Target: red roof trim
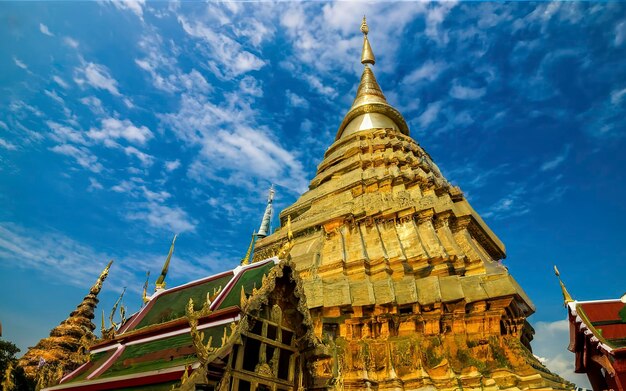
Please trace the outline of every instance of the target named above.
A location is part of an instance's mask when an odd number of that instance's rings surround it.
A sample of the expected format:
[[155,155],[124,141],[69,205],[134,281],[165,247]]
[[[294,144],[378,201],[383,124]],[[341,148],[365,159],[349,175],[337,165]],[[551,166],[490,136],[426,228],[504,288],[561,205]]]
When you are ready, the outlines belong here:
[[180,380],[184,373],[184,370],[165,373],[161,373],[148,376],[124,379],[120,380],[114,380],[110,382],[91,384],[82,384],[77,383],[74,385],[68,385],[68,387],[58,388],[60,390],[91,391],[113,390],[121,388],[131,387],[161,383],[176,380]]

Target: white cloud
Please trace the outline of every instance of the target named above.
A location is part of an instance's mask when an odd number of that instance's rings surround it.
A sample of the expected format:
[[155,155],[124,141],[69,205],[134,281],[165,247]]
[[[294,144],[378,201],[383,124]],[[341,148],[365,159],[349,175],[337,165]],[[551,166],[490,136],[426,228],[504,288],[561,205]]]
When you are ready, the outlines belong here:
[[125,215],[126,219],[140,221],[148,223],[151,227],[161,229],[166,229],[172,232],[179,233],[190,231],[194,232],[197,225],[197,220],[193,219],[181,208],[177,206],[168,206],[157,202],[149,201],[147,202],[134,205],[134,210]]
[[136,148],[132,146],[128,146],[124,148],[124,152],[129,156],[133,156],[137,158],[141,163],[144,167],[150,167],[154,162],[154,157],[141,151]]
[[166,171],[171,172],[179,168],[181,165],[180,161],[177,159],[173,161],[166,161],[164,164]]
[[138,127],[128,120],[121,120],[114,118],[106,118],[101,121],[101,126],[99,129],[93,128],[87,132],[87,136],[92,139],[102,142],[108,146],[115,146],[115,140],[123,139],[131,143],[143,145],[154,136],[152,133],[147,127],[143,126]]
[[511,192],[492,205],[482,216],[486,218],[492,218],[496,220],[524,215],[530,212],[530,209],[525,200],[526,192],[524,185],[518,183],[518,186]]
[[211,90],[211,87],[202,74],[198,70],[193,69],[188,73],[183,72],[177,65],[175,56],[178,49],[173,43],[166,44],[158,33],[154,32],[150,32],[142,37],[138,43],[145,55],[142,59],[135,59],[135,62],[140,68],[149,73],[154,87],[170,93],[179,92],[183,90],[205,93]]
[[63,106],[65,103],[64,101],[54,90],[50,91],[48,90],[44,90],[44,94],[46,95],[58,103]]
[[85,138],[83,133],[72,128],[58,123],[53,121],[47,121],[46,123],[49,128],[53,131],[50,137],[54,140],[61,143],[65,143],[70,142],[76,144],[87,145],[87,141]]
[[[259,180],[268,181],[288,185],[295,191],[303,190],[306,186],[304,170],[302,165],[294,154],[283,147],[278,140],[267,128],[256,124],[257,113],[237,95],[231,95],[220,105],[216,105],[202,97],[183,94],[179,111],[161,116],[162,124],[173,131],[178,138],[191,145],[202,148],[190,168],[190,174],[193,178],[203,181],[209,179],[224,181],[247,186]],[[241,181],[232,181],[232,177],[241,178]]]
[[447,64],[440,62],[435,62],[431,60],[426,60],[422,65],[422,66],[416,69],[403,78],[402,83],[411,84],[419,82],[423,80],[432,81],[436,80],[439,75],[447,68]]
[[456,81],[454,81],[449,93],[453,98],[464,100],[474,100],[480,98],[486,94],[486,88],[474,88],[466,86],[461,85]]
[[0,139],[0,147],[4,148],[8,150],[16,150],[17,148],[15,145],[1,138]]
[[615,30],[614,45],[617,46],[621,46],[624,41],[626,41],[626,21],[621,21],[615,26]]
[[89,107],[89,108],[94,114],[98,114],[101,115],[105,113],[101,100],[94,96],[89,96],[80,99],[80,102]]
[[574,354],[568,351],[567,347],[569,343],[569,322],[566,319],[552,322],[538,322],[534,325],[535,331],[535,336],[532,342],[533,350],[534,354],[540,357],[547,367],[561,376],[583,388],[592,389],[586,375],[574,373]]
[[108,91],[115,96],[119,96],[121,95],[118,89],[118,83],[110,74],[108,69],[102,65],[88,62],[83,64],[79,67],[75,68],[76,74],[74,81],[80,85],[88,84],[96,88]]
[[13,224],[1,223],[0,228],[0,258],[5,262],[13,263],[15,267],[34,269],[57,280],[77,286],[83,286],[87,287],[94,283],[96,279],[106,264],[108,258],[104,255],[59,233],[35,233]]
[[618,105],[626,94],[626,88],[624,88],[620,90],[615,90],[611,92],[611,95],[610,99],[612,104],[614,105]]
[[261,87],[261,85],[257,79],[253,77],[248,75],[243,78],[242,79],[239,84],[239,90],[243,93],[251,96],[258,97],[263,97],[263,90]]
[[286,93],[287,101],[289,106],[294,107],[308,109],[309,105],[308,101],[304,98],[296,94],[289,90],[287,90]]
[[441,108],[442,102],[438,100],[437,102],[433,102],[428,105],[423,113],[418,118],[418,122],[422,129],[426,128],[436,120],[439,114]]
[[89,186],[87,190],[91,192],[91,191],[100,190],[104,188],[102,184],[96,179],[90,176],[89,181],[90,182]]
[[69,87],[69,85],[60,77],[56,75],[54,76],[53,77],[53,81],[54,81],[60,86],[66,89],[70,88]]
[[566,146],[563,151],[552,159],[543,163],[541,167],[541,171],[547,171],[552,170],[556,168],[562,164],[567,158],[569,154],[571,149],[571,145],[566,145]]
[[54,36],[54,34],[50,32],[49,28],[45,25],[42,23],[40,23],[39,26],[40,32],[46,35],[50,36]]
[[[243,48],[241,44],[220,31],[212,28],[202,22],[189,20],[185,16],[179,15],[178,20],[186,33],[192,37],[202,39],[207,46],[209,53],[206,57],[211,59],[209,64],[214,72],[219,76],[223,78],[231,76],[237,76],[255,70],[259,70],[265,65],[265,61]],[[222,73],[223,69],[227,73]]]
[[132,12],[137,15],[141,20],[143,16],[143,7],[145,4],[145,0],[109,0],[110,3],[114,5],[117,9],[122,10],[127,10]]
[[23,70],[28,70],[28,66],[23,62],[21,60],[14,56],[13,59],[15,64],[20,68],[25,69]]
[[64,43],[68,46],[75,49],[79,47],[79,42],[76,40],[70,37],[65,37],[63,40]]
[[97,157],[90,152],[87,148],[68,144],[63,144],[52,147],[51,150],[54,152],[68,156],[73,157],[80,166],[93,172],[98,173],[102,171],[103,167],[101,163],[99,163]]
[[317,92],[329,98],[333,99],[339,94],[333,87],[326,85],[322,82],[322,79],[314,75],[304,75],[303,77],[305,81],[307,81],[310,86]]

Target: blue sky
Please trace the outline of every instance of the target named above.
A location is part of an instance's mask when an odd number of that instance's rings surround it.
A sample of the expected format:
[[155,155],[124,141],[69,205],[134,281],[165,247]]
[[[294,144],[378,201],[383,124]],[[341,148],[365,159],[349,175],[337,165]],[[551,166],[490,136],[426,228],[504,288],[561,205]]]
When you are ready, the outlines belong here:
[[157,276],[174,233],[180,234],[168,278],[170,286],[235,266],[244,254],[252,231],[259,225],[269,184],[276,183],[278,211],[293,202],[306,188],[353,99],[360,72],[360,16],[368,14],[370,40],[378,61],[373,70],[390,103],[403,113],[416,140],[429,152],[448,179],[462,187],[474,207],[507,246],[507,266],[538,307],[531,320],[537,329],[536,354],[545,356],[553,369],[566,371],[574,356],[565,351],[565,334],[564,311],[551,265],[557,263],[575,299],[615,298],[624,293],[626,193],[626,4],[613,2],[469,3],[384,2],[380,3],[318,2],[291,3],[0,2],[0,276],[0,318],[5,336],[25,350],[69,314],[109,259],[116,260],[101,297],[106,312],[126,285],[126,307],[136,311],[146,270]]

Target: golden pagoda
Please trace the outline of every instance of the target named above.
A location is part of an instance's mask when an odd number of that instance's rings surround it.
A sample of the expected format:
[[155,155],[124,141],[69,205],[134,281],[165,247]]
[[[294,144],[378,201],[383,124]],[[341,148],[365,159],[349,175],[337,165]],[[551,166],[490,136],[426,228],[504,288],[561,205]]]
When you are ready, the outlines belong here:
[[88,293],[74,311],[63,321],[59,325],[52,329],[49,336],[40,340],[35,346],[30,348],[19,360],[19,365],[30,379],[37,382],[38,388],[58,382],[64,374],[83,364],[89,358],[88,349],[97,339],[93,332],[96,327],[92,321],[95,316],[95,309],[99,301],[97,297],[108,274],[113,261],[110,261],[100,275]]
[[368,27],[364,17],[361,27],[364,37],[362,56],[363,72],[353,104],[339,127],[334,143],[328,148],[307,191],[293,204],[280,213],[281,229],[255,243],[254,262],[276,255],[287,240],[286,225],[289,219],[293,232],[293,244],[288,255],[301,277],[316,336],[324,342],[326,353],[310,363],[313,380],[308,389],[414,390],[426,387],[437,389],[570,389],[574,386],[552,373],[532,354],[530,343],[534,331],[526,319],[535,311],[532,302],[500,261],[506,256],[504,245],[473,209],[459,188],[449,183],[427,153],[410,135],[407,124],[400,112],[388,103],[372,71],[375,60],[368,38]]
[[335,142],[329,147],[306,193],[279,214],[281,227],[270,235],[274,191],[272,187],[259,231],[254,233],[246,255],[236,268],[168,289],[164,283],[174,246],[173,242],[154,295],[148,296],[144,287],[144,306],[90,347],[87,362],[44,391],[77,390],[209,390],[232,391],[267,390],[301,391],[306,390],[571,390],[575,386],[552,373],[532,354],[530,343],[534,332],[526,319],[535,311],[531,301],[501,263],[505,255],[505,247],[469,204],[460,189],[449,184],[429,156],[411,137],[403,115],[388,103],[372,71],[375,59],[368,37],[368,27],[364,18],[361,27],[364,37],[361,61],[365,65],[354,103],[339,127]]

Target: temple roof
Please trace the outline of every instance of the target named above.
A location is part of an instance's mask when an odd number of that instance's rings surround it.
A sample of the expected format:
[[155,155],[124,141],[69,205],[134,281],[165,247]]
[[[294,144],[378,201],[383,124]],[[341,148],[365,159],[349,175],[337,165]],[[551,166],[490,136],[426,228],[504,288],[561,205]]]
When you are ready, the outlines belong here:
[[579,302],[575,301],[568,303],[568,309],[575,321],[577,327],[577,331],[581,332],[590,337],[591,342],[596,344],[600,349],[612,354],[619,353],[626,353],[626,319],[626,304],[619,300],[599,300],[595,301],[587,301]]
[[223,344],[222,337],[242,316],[240,303],[242,291],[248,296],[252,296],[263,283],[264,278],[280,260],[274,257],[175,287],[158,291],[141,310],[122,325],[113,339],[100,342],[90,348],[90,361],[62,379],[61,384],[46,390],[75,389],[122,389],[126,387],[152,385],[148,389],[170,389],[172,384],[179,381],[186,368],[194,369],[200,365],[193,342],[185,309],[192,298],[194,311],[200,311],[208,297],[210,301],[210,313],[200,318],[198,328],[204,335],[204,345],[211,339],[211,347],[217,349]]

